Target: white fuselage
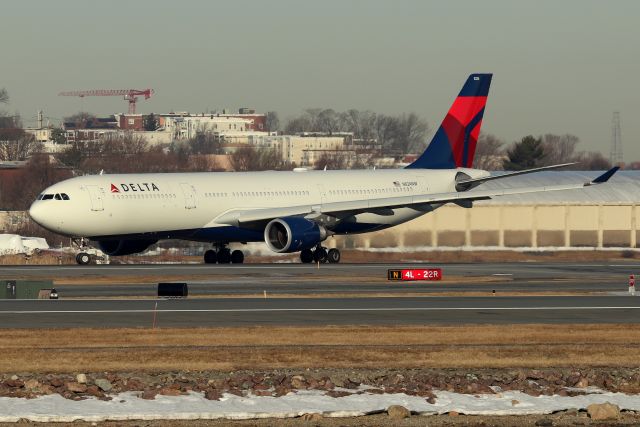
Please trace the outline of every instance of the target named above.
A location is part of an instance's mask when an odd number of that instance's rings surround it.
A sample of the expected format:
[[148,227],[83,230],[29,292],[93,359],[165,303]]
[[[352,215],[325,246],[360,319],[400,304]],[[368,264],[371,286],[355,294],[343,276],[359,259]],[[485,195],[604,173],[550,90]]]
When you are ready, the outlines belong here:
[[[179,173],[98,175],[77,177],[60,182],[46,189],[32,205],[29,213],[35,221],[47,228],[61,234],[76,237],[140,236],[149,234],[161,238],[188,238],[187,230],[215,229],[224,226],[215,220],[235,210],[259,209],[309,205],[321,207],[325,203],[450,192],[455,190],[455,176],[460,171],[472,177],[486,176],[488,172],[472,169],[425,170],[417,169],[379,170],[263,172],[229,173]],[[422,215],[426,211],[409,208],[398,208],[383,214],[368,212],[353,215],[348,221],[356,226],[337,228],[336,234],[358,233],[387,227],[402,223]],[[254,236],[238,236],[237,240],[225,234],[224,241],[255,241],[260,239]],[[217,240],[214,232],[213,237],[197,238],[193,240]],[[65,195],[68,201],[57,195]]]

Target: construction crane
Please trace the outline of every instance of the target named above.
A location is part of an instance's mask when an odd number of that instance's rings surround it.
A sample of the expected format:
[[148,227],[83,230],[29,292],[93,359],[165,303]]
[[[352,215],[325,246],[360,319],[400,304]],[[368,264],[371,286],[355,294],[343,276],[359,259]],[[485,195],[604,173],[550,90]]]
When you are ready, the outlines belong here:
[[82,98],[89,96],[123,96],[124,100],[128,101],[128,114],[136,114],[136,103],[139,96],[144,96],[144,100],[150,98],[154,91],[153,89],[136,90],[137,89],[115,89],[113,90],[94,90],[72,91],[64,91],[57,94],[60,96],[76,96]]

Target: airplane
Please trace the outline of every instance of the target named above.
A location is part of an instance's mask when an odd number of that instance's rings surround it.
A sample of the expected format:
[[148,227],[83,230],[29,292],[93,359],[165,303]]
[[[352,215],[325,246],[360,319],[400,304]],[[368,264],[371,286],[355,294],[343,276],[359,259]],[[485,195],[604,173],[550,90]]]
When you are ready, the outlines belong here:
[[493,175],[487,171],[471,168],[493,74],[471,74],[424,152],[412,163],[401,169],[355,170],[309,170],[296,168],[292,171],[125,174],[105,174],[74,177],[50,186],[41,193],[30,207],[29,214],[34,221],[49,230],[72,238],[80,248],[75,260],[80,264],[88,264],[93,259],[86,251],[89,242],[93,242],[108,256],[122,256],[143,252],[161,239],[180,239],[211,243],[213,248],[204,252],[204,263],[243,263],[245,254],[240,250],[229,250],[229,243],[264,242],[275,253],[299,252],[302,263],[320,262],[339,263],[341,256],[339,249],[326,249],[322,244],[329,237],[378,231],[415,219],[450,202],[470,209],[475,201],[516,194],[577,189],[606,182],[618,170],[616,166],[588,183],[490,190],[473,190],[488,181],[567,166],[572,163],[555,165]]

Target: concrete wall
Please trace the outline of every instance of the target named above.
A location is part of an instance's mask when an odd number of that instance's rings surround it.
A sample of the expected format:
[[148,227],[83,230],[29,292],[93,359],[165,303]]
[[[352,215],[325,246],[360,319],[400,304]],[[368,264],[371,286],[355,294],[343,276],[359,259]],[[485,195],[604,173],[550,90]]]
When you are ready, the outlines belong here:
[[372,247],[460,247],[484,246],[506,247],[592,247],[596,248],[609,247],[638,247],[637,217],[640,213],[637,205],[511,205],[479,204],[471,209],[462,208],[455,205],[447,205],[417,219],[387,230],[363,235],[356,235],[337,239],[338,246]]

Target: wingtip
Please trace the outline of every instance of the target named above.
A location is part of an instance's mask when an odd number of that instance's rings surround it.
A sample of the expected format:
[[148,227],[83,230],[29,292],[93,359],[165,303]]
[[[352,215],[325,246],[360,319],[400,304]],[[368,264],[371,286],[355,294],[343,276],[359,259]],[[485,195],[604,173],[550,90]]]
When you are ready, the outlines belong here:
[[604,173],[593,180],[592,179],[591,184],[598,184],[607,182],[620,168],[619,166],[614,166],[614,167],[610,169]]

